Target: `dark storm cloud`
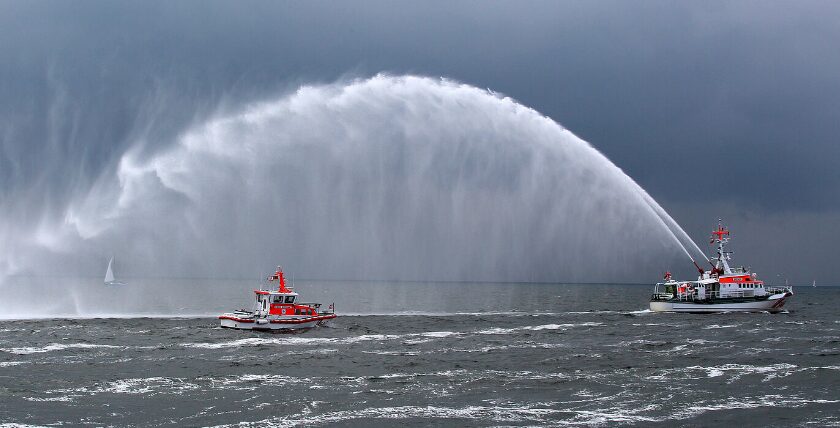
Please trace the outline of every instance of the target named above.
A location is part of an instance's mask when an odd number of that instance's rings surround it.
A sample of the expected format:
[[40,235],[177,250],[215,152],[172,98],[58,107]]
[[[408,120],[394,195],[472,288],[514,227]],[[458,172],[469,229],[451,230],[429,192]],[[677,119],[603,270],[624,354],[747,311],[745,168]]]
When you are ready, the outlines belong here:
[[[692,234],[705,233],[705,225],[721,213],[752,211],[801,218],[823,212],[817,223],[829,228],[840,207],[840,145],[837,138],[840,119],[840,20],[840,4],[833,2],[455,2],[287,2],[4,2],[0,4],[0,202],[10,217],[61,216],[67,200],[85,191],[103,173],[111,172],[126,149],[141,141],[149,153],[167,146],[184,127],[218,110],[287,91],[301,83],[328,82],[347,75],[367,75],[381,71],[447,76],[509,95],[556,120],[597,147],[669,209],[680,212]],[[829,241],[815,243],[828,249]]]

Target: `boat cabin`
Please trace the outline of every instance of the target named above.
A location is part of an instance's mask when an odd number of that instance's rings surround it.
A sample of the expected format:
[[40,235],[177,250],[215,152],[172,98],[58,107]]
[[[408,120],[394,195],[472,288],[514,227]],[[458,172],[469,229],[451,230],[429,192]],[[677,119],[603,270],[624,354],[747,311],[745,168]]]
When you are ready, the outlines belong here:
[[717,278],[702,278],[695,281],[678,282],[673,280],[657,284],[656,292],[660,294],[659,287],[663,287],[661,294],[669,294],[674,298],[681,300],[700,300],[726,298],[742,298],[761,297],[771,294],[762,281],[748,275],[722,275]]
[[320,304],[306,303],[302,303],[298,302],[298,294],[290,288],[286,286],[285,278],[282,270],[279,266],[278,269],[273,275],[268,278],[269,282],[278,281],[279,285],[277,291],[255,290],[255,313],[262,317],[271,316],[317,316]]
[[256,311],[262,316],[272,315],[283,316],[291,316],[298,315],[313,316],[317,315],[317,307],[313,304],[297,304],[298,293],[292,291],[284,292],[275,292],[260,290],[254,290],[256,297]]
[[745,274],[743,275],[737,274],[735,275],[721,275],[718,279],[721,297],[759,297],[767,294],[763,281],[757,280],[754,275]]

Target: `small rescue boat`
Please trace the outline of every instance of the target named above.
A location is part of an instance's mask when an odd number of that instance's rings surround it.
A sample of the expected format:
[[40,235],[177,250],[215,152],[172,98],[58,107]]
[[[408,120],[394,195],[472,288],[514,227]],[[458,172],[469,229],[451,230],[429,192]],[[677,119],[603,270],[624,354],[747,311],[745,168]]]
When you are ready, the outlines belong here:
[[730,231],[719,222],[718,229],[712,232],[711,244],[717,244],[717,255],[709,260],[712,266],[711,270],[705,270],[692,260],[699,273],[697,281],[678,281],[673,279],[670,272],[665,272],[665,282],[657,283],[650,301],[650,310],[657,312],[688,312],[695,313],[718,312],[767,312],[774,313],[782,311],[785,304],[793,294],[793,286],[768,286],[749,268],[730,266],[732,251],[726,251],[725,246],[729,241]]
[[291,331],[307,329],[325,325],[331,320],[337,317],[332,303],[327,310],[321,310],[321,303],[298,303],[299,295],[291,288],[286,286],[285,276],[279,265],[277,271],[267,279],[270,283],[276,280],[279,284],[277,291],[255,290],[255,302],[253,310],[242,309],[219,316],[221,327],[248,330],[279,331]]

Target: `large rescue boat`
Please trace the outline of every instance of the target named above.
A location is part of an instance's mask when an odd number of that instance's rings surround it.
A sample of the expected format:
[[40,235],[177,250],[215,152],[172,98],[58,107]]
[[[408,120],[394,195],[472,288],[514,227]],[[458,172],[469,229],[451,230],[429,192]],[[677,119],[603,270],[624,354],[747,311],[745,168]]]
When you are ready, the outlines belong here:
[[650,301],[650,310],[660,312],[690,312],[694,313],[713,312],[780,312],[787,301],[793,294],[792,286],[767,286],[750,268],[730,266],[732,252],[724,249],[729,240],[730,231],[719,222],[718,228],[712,233],[711,244],[717,244],[717,255],[708,261],[712,264],[712,270],[705,271],[695,263],[700,275],[696,281],[677,281],[672,278],[670,272],[665,273],[665,282],[657,283]]
[[269,283],[275,281],[279,283],[277,291],[255,290],[255,302],[252,310],[241,309],[233,312],[223,314],[219,316],[221,327],[248,330],[284,331],[300,330],[325,325],[328,321],[337,317],[334,308],[334,303],[330,305],[328,310],[321,310],[321,303],[298,303],[298,294],[292,288],[287,287],[283,271],[279,266],[276,272],[268,278]]

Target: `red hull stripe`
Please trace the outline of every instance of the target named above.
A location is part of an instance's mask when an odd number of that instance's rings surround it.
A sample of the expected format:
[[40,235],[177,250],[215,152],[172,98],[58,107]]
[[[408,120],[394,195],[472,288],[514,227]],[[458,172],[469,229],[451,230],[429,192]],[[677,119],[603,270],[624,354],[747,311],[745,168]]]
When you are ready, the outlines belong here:
[[251,323],[256,322],[252,319],[243,319],[236,317],[222,315],[217,318],[220,319],[226,319],[235,321],[243,323]]
[[302,319],[292,320],[271,320],[270,323],[275,324],[298,324],[311,322],[316,321],[326,320],[336,318],[336,314],[331,315],[314,317]]

